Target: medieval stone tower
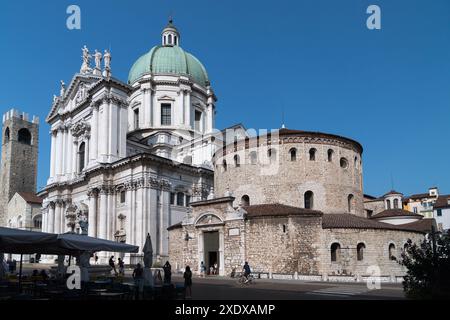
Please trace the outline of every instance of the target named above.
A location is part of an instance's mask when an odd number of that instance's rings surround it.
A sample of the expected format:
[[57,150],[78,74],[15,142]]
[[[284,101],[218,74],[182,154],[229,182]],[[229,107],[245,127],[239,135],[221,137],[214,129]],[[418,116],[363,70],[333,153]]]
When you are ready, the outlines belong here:
[[7,208],[9,200],[13,197],[16,192],[36,192],[37,176],[38,144],[39,119],[34,116],[30,119],[27,113],[21,113],[13,109],[3,115],[2,130],[2,150],[0,176],[0,226],[7,226]]

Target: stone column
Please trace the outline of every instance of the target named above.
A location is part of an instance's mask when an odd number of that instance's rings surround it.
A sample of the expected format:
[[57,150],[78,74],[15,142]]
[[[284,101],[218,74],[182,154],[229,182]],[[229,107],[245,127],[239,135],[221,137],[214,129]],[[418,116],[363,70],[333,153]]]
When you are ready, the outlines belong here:
[[168,233],[167,229],[169,226],[170,216],[169,218],[170,194],[169,189],[163,188],[161,195],[161,205],[160,230],[160,246],[159,255],[168,255]]
[[57,200],[56,202],[54,226],[54,233],[61,233],[61,226],[62,208],[62,202],[61,200]]
[[63,127],[60,133],[61,137],[61,146],[60,150],[61,156],[60,163],[61,161],[60,168],[60,174],[63,175],[65,174],[66,164],[67,153],[66,150],[66,127]]
[[224,276],[225,274],[224,247],[225,246],[224,241],[224,232],[223,228],[219,230],[219,271],[219,275]]
[[72,148],[72,174],[75,176],[78,171],[78,160],[77,162],[78,154],[78,141],[77,139],[73,139]]
[[114,100],[110,99],[109,104],[109,120],[108,118],[109,123],[108,128],[109,126],[108,137],[108,162],[112,162],[118,160],[118,146],[117,144],[119,131],[120,129],[118,126],[118,119],[119,109]]
[[109,141],[108,136],[109,138],[109,99],[104,98],[106,99],[103,100],[102,110],[101,129],[102,127],[101,135],[98,136],[102,138],[103,139],[98,141],[100,147],[100,151],[102,162],[106,162],[107,160]]
[[[148,225],[148,229],[150,233],[152,239],[156,239],[154,240],[157,241],[157,235],[158,219],[157,221],[159,207],[157,199],[158,194],[158,190],[154,187],[156,186],[151,186],[150,192],[149,209],[148,216],[149,214]],[[155,246],[155,252],[156,250],[156,242],[152,244]]]
[[88,134],[85,138],[85,159],[84,157],[85,163],[85,168],[89,167],[90,161],[90,137]]
[[68,134],[68,139],[66,151],[67,153],[67,158],[66,163],[67,161],[67,167],[65,171],[65,173],[69,176],[72,174],[73,170],[73,153],[72,155],[73,149],[73,136],[69,129]]
[[107,239],[107,218],[108,210],[107,205],[108,207],[107,198],[107,193],[108,193],[106,188],[102,188],[100,192],[100,199],[99,218],[98,233],[98,237],[103,239]]
[[136,214],[136,205],[137,207],[136,200],[136,189],[134,185],[131,191],[131,195],[130,200],[131,206],[130,210],[131,218],[131,229],[130,238],[131,244],[135,245],[137,244],[136,229],[137,231],[136,224],[137,217]]
[[99,106],[95,103],[92,108],[93,109],[92,113],[91,128],[91,138],[90,140],[91,144],[90,153],[90,157],[91,161],[97,160],[98,154],[98,112]]
[[143,242],[142,244],[143,246],[146,239],[147,232],[148,234],[149,232],[148,226],[149,214],[149,202],[148,204],[149,196],[148,198],[149,190],[147,184],[145,184],[142,193],[143,193],[142,198],[143,222],[142,220],[142,223],[141,230]]
[[125,227],[126,233],[126,242],[130,244],[131,244],[131,242],[132,236],[131,238],[132,230],[132,218],[131,209],[134,205],[132,202],[132,188],[131,184],[126,186],[127,190],[127,197],[128,203],[127,201],[128,209],[126,215],[126,219],[125,223],[126,223]]
[[189,127],[191,127],[191,108],[192,110],[191,103],[191,91],[189,90],[190,91],[186,91],[186,99],[185,106],[186,116],[185,121],[186,119],[186,125]]
[[138,186],[138,188],[136,191],[136,213],[135,211],[136,218],[136,222],[134,231],[136,236],[136,245],[140,246],[141,248],[143,245],[143,237],[142,233],[143,223],[143,216],[144,218],[143,211],[143,190],[142,186]]
[[151,125],[151,112],[150,107],[151,103],[149,103],[150,101],[150,85],[148,84],[143,84],[142,86],[141,84],[142,94],[142,110],[144,118],[144,124],[143,122],[144,127],[150,127]]
[[180,104],[179,109],[182,114],[182,116],[181,120],[183,125],[186,125],[186,119],[185,102],[185,90],[180,90],[180,98],[179,100]]
[[98,190],[97,189],[93,189],[88,192],[89,199],[89,204],[88,225],[88,236],[92,237],[96,237],[97,235],[97,213],[98,207],[97,209],[98,199]]
[[114,240],[114,230],[115,210],[114,201],[115,197],[115,193],[113,190],[109,190],[107,197],[108,208],[107,221],[107,239],[110,240]]
[[61,175],[62,171],[62,156],[63,152],[62,147],[62,132],[60,128],[59,128],[57,132],[56,141],[57,141],[55,153],[56,157],[55,162],[55,176]]
[[51,131],[51,151],[50,170],[50,176],[52,179],[55,175],[55,171],[56,153],[56,142],[57,144],[56,136],[57,132],[58,131],[55,130]]
[[48,215],[47,223],[48,225],[47,232],[52,233],[56,232],[55,231],[55,204],[54,202],[50,202],[49,204]]

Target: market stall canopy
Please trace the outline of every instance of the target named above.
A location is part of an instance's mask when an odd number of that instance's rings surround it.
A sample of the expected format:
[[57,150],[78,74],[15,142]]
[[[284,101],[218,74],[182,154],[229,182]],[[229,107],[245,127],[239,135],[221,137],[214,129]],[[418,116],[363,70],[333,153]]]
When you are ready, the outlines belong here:
[[6,253],[17,254],[23,254],[46,253],[46,252],[41,251],[47,247],[52,246],[56,243],[58,235],[46,233],[29,231],[23,230],[0,227],[0,252]]
[[85,252],[96,252],[100,251],[117,252],[125,252],[138,253],[139,247],[122,243],[70,233],[62,234],[53,234],[0,227],[0,252],[15,254],[33,254],[37,253],[44,254],[67,255],[76,255]]
[[73,233],[67,233],[58,235],[58,247],[63,248],[71,252],[81,252],[85,251],[92,252],[104,251],[113,252],[123,252],[138,253],[139,247],[123,243],[116,242],[108,240],[101,239]]

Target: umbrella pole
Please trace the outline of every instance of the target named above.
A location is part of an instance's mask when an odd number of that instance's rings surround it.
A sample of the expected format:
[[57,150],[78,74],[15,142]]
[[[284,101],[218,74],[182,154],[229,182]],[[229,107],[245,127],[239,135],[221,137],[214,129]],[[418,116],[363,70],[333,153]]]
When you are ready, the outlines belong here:
[[19,278],[19,293],[22,293],[22,275],[23,259],[23,254],[21,254],[20,257],[20,261]]

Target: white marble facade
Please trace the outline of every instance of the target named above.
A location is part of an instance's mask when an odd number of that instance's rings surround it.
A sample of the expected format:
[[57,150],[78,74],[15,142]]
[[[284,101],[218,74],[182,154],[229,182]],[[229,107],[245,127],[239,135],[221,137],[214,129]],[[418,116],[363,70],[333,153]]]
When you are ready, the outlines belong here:
[[[43,197],[43,232],[60,233],[69,231],[84,232],[91,236],[143,246],[147,233],[151,233],[155,255],[164,259],[168,254],[168,227],[182,220],[187,212],[189,202],[206,199],[212,190],[213,176],[211,160],[217,144],[222,143],[214,129],[215,106],[216,98],[210,85],[199,82],[185,74],[148,72],[135,81],[126,83],[112,77],[109,55],[103,71],[99,70],[101,57],[96,50],[94,69],[90,67],[91,56],[86,46],[83,50],[83,63],[80,72],[75,74],[67,88],[62,80],[60,96],[55,96],[47,121],[51,127],[51,155],[50,171],[47,186],[38,194]],[[161,112],[163,104],[170,107],[170,119],[163,123]],[[99,255],[102,260],[107,260],[107,253]],[[170,35],[171,29],[166,28],[163,32]],[[162,47],[176,45],[163,43]]]

